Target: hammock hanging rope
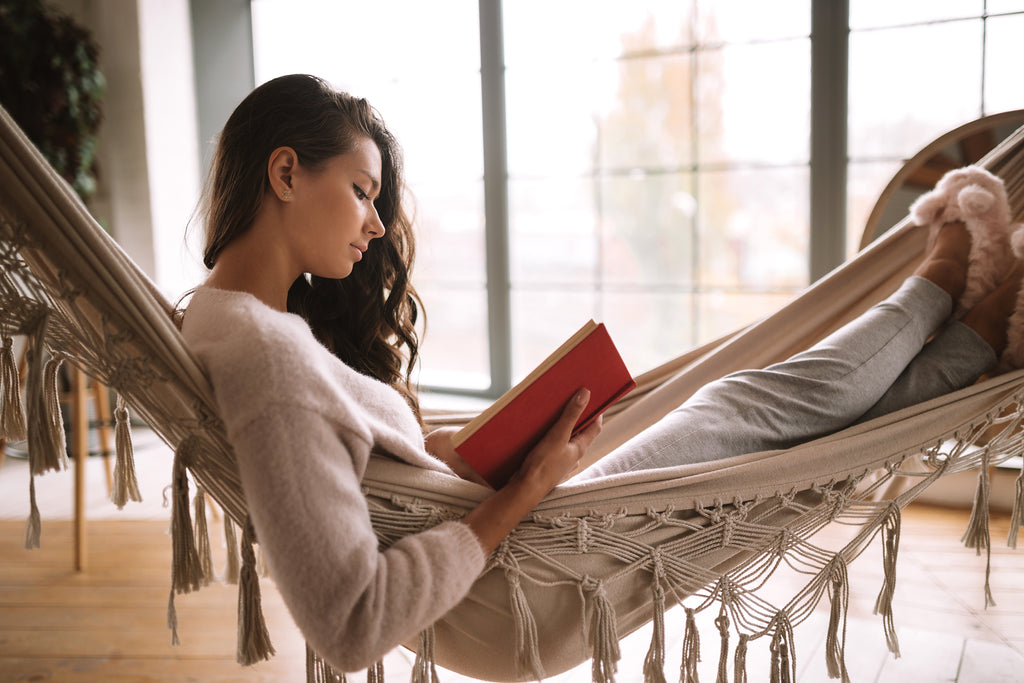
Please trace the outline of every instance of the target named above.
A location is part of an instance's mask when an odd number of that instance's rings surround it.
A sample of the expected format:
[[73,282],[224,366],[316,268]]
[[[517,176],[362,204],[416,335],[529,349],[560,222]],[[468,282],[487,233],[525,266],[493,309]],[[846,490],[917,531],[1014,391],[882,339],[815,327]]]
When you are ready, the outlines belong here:
[[[1024,372],[1014,372],[791,449],[649,472],[631,473],[557,488],[501,545],[466,599],[408,646],[419,652],[413,680],[432,680],[435,664],[485,680],[524,680],[553,675],[591,659],[594,681],[612,681],[619,662],[618,639],[653,620],[652,646],[642,666],[647,681],[664,681],[664,611],[687,599],[682,680],[693,678],[701,640],[692,616],[709,609],[715,614],[720,657],[719,680],[743,679],[749,642],[769,639],[773,680],[793,680],[792,631],[823,599],[831,601],[826,652],[829,675],[846,680],[844,626],[848,586],[846,567],[881,533],[884,575],[876,605],[889,648],[898,654],[892,602],[898,552],[900,510],[942,475],[979,468],[978,496],[965,542],[979,552],[990,550],[987,522],[988,466],[1024,453],[1019,405],[1024,389]],[[259,612],[258,572],[240,479],[207,382],[172,321],[173,307],[96,222],[0,108],[0,332],[6,351],[0,355],[0,437],[28,432],[33,474],[67,466],[54,449],[64,439],[42,428],[55,424],[52,401],[46,401],[44,357],[73,364],[111,388],[174,449],[172,530],[174,557],[169,623],[177,640],[173,595],[198,589],[212,578],[202,503],[207,493],[226,511],[228,544],[240,542],[240,555],[226,573],[241,584],[238,661],[249,664],[269,656],[273,649]],[[706,382],[742,368],[764,367],[808,346],[887,296],[912,270],[924,251],[925,231],[905,221],[769,318],[638,378],[639,389],[610,414],[592,455],[599,456],[655,421]],[[465,513],[487,493],[475,484],[375,456],[362,483],[381,545]],[[1021,128],[980,163],[1004,179],[1011,204],[1019,213],[1024,205],[1024,133]],[[8,340],[18,334],[32,338],[27,400],[21,404]],[[759,595],[776,570],[804,573],[805,587],[774,605]],[[833,522],[849,525],[850,533],[841,548],[815,546],[813,532]],[[333,680],[330,668],[310,651],[307,669],[309,680]],[[1014,548],[1024,509],[1020,478],[1008,541]],[[27,541],[37,545],[39,512],[32,497]],[[190,514],[190,480],[196,490],[196,526]],[[427,417],[435,425],[461,419],[444,414]],[[118,466],[130,467],[130,448],[123,446]],[[374,666],[370,679],[384,675]]]

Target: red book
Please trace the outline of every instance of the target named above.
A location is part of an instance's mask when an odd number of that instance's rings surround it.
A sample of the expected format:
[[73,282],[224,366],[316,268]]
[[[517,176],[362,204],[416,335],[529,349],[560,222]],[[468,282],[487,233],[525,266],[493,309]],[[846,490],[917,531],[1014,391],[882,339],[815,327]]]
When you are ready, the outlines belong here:
[[604,326],[591,320],[554,352],[528,376],[454,435],[453,444],[457,453],[495,489],[502,487],[518,469],[527,454],[557,420],[567,402],[579,389],[586,388],[591,392],[590,400],[574,429],[574,434],[584,429],[609,407],[637,386]]

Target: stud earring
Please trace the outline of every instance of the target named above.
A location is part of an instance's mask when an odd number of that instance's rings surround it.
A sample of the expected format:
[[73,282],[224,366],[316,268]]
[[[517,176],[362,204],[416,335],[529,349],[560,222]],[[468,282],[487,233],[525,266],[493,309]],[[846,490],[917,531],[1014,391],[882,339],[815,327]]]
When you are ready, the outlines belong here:
[[292,190],[290,189],[285,189],[282,193],[282,198],[286,200],[288,200],[292,198]]

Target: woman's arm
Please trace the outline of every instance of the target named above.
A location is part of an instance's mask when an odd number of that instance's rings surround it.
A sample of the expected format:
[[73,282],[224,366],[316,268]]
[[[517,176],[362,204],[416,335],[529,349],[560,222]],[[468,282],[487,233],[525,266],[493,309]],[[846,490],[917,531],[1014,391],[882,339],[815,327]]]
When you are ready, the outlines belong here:
[[278,405],[232,433],[248,509],[273,578],[299,628],[312,647],[340,670],[353,671],[368,667],[396,645],[409,640],[462,599],[484,566],[485,557],[474,533],[460,522],[448,522],[404,537],[382,551],[371,524],[369,506],[361,488],[362,468],[356,465],[367,460],[371,445],[345,426],[306,408]]
[[425,448],[428,453],[444,463],[450,468],[461,478],[486,486],[490,486],[455,450],[452,441],[453,436],[459,431],[460,427],[441,427],[427,434],[424,441]]
[[539,443],[531,450],[520,469],[507,484],[482,502],[462,519],[474,531],[486,555],[492,552],[526,515],[560,482],[574,470],[601,429],[600,418],[573,438],[572,431],[589,400],[590,392],[582,388],[566,405],[560,418]]

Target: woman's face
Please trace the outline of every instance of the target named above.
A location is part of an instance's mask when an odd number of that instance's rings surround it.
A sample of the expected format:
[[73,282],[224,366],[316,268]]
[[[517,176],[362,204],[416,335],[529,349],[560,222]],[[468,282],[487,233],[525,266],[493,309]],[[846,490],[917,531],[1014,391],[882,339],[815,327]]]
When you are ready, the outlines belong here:
[[379,196],[381,181],[381,156],[375,143],[370,138],[362,138],[350,152],[332,158],[314,172],[297,165],[293,175],[293,242],[295,255],[302,272],[329,278],[346,278],[369,247],[371,240],[384,235],[385,229],[372,202]]

